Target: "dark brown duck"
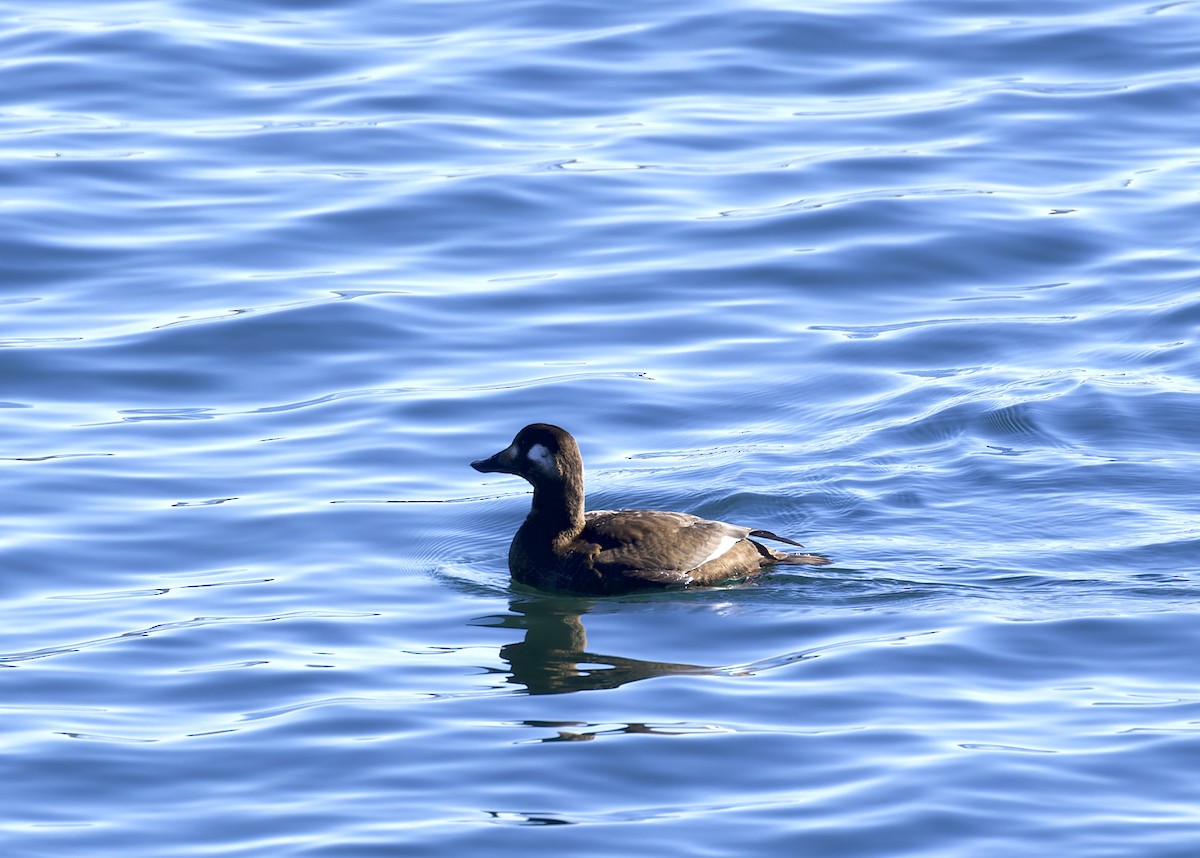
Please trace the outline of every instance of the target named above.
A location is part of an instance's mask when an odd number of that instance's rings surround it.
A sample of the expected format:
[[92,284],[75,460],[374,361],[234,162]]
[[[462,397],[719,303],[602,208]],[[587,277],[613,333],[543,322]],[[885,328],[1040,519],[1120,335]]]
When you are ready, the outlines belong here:
[[749,537],[770,539],[803,548],[799,543],[763,530],[703,519],[687,514],[654,510],[584,511],[583,463],[577,443],[567,431],[549,424],[532,424],[520,430],[509,447],[488,458],[471,463],[477,471],[514,474],[527,480],[534,488],[531,511],[515,535],[509,551],[509,567],[514,580],[537,588],[591,594],[612,594],[647,588],[713,584],[754,577],[775,564],[826,565],[830,559],[816,555],[775,551]]

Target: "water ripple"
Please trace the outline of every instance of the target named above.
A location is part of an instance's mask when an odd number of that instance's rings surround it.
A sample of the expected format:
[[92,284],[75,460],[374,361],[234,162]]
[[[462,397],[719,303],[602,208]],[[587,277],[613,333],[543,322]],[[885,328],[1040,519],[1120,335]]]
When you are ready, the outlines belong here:
[[[0,653],[0,663],[12,666],[16,663],[75,653],[87,649],[104,646],[135,638],[143,638],[176,631],[214,625],[235,624],[257,624],[304,618],[332,619],[350,617],[367,617],[373,614],[363,613],[304,611],[284,614],[246,617],[196,617],[192,619],[157,624],[149,627],[76,643],[50,646],[24,652]],[[158,594],[154,593],[124,593],[117,595],[109,594],[99,598],[123,598],[131,595]]]

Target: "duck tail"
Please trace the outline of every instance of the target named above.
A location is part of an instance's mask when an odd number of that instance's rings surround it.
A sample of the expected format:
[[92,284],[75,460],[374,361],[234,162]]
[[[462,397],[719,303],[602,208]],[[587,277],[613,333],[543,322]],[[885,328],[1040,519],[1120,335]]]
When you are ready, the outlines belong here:
[[757,529],[749,531],[749,535],[781,542],[792,545],[796,547],[804,547],[802,544],[788,538],[780,536],[770,531],[761,529]]
[[813,554],[780,552],[768,549],[769,562],[779,565],[811,565],[816,566],[827,565],[832,562],[830,558]]
[[[763,566],[774,565],[827,565],[832,562],[829,558],[815,554],[782,552],[774,550],[752,539],[750,541],[762,556],[760,562]],[[768,531],[756,530],[749,535],[775,539],[799,547],[803,546],[791,540],[780,537]]]

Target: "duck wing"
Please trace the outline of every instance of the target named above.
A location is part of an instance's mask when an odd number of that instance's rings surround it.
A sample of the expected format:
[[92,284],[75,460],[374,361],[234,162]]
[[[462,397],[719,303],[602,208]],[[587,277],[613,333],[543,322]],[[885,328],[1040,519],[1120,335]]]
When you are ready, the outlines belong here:
[[751,529],[681,513],[649,510],[591,511],[585,515],[585,526],[580,536],[581,548],[591,556],[591,565],[602,574],[630,576],[658,584],[686,584],[692,581],[691,573],[702,565],[723,555],[751,534]]

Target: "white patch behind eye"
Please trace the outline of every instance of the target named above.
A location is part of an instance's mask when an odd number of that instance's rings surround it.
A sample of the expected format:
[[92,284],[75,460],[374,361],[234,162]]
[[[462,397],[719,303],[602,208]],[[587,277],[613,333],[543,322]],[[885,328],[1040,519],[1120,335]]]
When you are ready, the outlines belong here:
[[540,444],[535,444],[527,451],[527,457],[530,461],[538,470],[547,475],[557,475],[557,468],[555,464],[553,455],[548,448]]
[[710,555],[703,560],[700,565],[714,560],[722,556],[730,550],[741,540],[735,536],[724,535],[717,546]]

